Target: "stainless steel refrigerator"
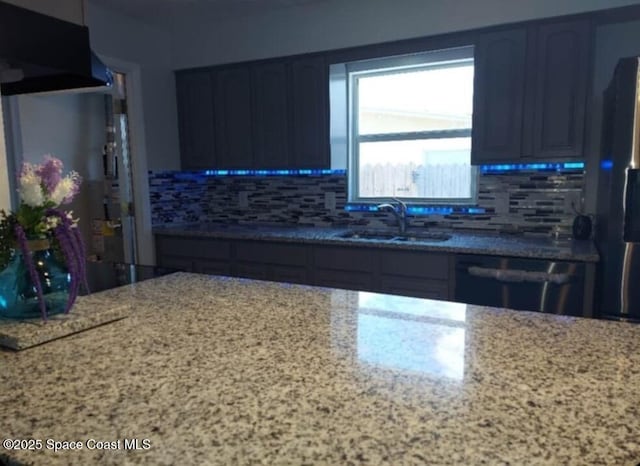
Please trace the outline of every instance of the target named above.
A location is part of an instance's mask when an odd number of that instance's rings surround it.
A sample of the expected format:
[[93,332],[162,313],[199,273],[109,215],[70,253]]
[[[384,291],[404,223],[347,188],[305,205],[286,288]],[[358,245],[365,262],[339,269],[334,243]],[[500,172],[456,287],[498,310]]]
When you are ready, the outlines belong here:
[[612,80],[604,95],[602,153],[598,191],[598,208],[596,224],[596,241],[601,257],[598,273],[597,308],[601,317],[640,321],[640,57],[620,59]]

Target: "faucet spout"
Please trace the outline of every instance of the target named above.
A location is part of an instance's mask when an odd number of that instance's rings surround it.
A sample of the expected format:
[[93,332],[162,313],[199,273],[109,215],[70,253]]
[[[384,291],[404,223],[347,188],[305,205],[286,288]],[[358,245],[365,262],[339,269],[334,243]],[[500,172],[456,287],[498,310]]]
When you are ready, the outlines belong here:
[[395,198],[391,199],[397,203],[397,206],[390,203],[383,203],[378,205],[377,208],[380,210],[390,210],[394,215],[397,221],[398,225],[399,233],[403,235],[406,231],[407,225],[407,205],[402,200]]

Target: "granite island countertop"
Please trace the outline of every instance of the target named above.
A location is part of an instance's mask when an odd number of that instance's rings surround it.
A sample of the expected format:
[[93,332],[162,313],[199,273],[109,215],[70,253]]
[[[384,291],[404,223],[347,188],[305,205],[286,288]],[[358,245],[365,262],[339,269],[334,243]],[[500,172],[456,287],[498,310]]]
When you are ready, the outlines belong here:
[[[469,231],[447,231],[452,237],[445,241],[428,241],[404,242],[388,240],[343,238],[342,235],[352,230],[367,230],[362,227],[334,227],[288,226],[214,223],[197,223],[153,228],[153,233],[158,234],[191,237],[295,242],[302,243],[347,245],[357,247],[381,247],[399,249],[433,251],[455,253],[493,255],[558,260],[569,260],[585,262],[598,262],[599,256],[593,241],[587,240],[582,241],[567,239],[556,240],[544,237],[535,237],[515,236]],[[416,228],[409,231],[421,232],[426,231]]]
[[[640,460],[640,325],[522,312],[403,297],[230,278],[179,273],[79,298],[98,308],[128,302],[136,310],[129,318],[20,352],[0,351],[0,430],[4,438],[83,442],[82,450],[53,452],[47,449],[0,452],[26,464],[146,464],[150,465],[197,464],[385,464],[636,465]],[[124,450],[124,439],[139,439],[141,450]],[[99,444],[121,449],[94,449]]]

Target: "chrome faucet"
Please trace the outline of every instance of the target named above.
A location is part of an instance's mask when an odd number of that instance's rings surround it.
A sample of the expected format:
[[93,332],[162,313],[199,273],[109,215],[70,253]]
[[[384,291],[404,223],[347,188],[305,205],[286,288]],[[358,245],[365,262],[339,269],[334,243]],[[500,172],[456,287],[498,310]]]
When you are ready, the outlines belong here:
[[397,206],[390,203],[383,203],[378,205],[377,208],[380,210],[386,209],[391,211],[394,215],[397,221],[400,234],[405,234],[407,227],[407,206],[404,202],[394,197],[390,198],[397,203]]

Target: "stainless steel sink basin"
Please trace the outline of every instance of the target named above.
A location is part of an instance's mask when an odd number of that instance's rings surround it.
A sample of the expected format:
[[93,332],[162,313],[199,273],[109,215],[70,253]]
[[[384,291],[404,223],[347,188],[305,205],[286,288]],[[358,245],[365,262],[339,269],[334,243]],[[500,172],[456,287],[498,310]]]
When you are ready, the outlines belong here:
[[397,234],[390,233],[370,232],[364,231],[352,231],[338,235],[340,238],[353,239],[378,240],[394,240]]
[[438,242],[450,240],[451,235],[445,233],[427,232],[411,232],[402,234],[394,233],[367,231],[350,231],[339,235],[337,237],[348,239],[375,240],[406,242]]
[[399,241],[416,242],[434,242],[446,241],[451,239],[451,235],[444,233],[428,233],[408,233],[401,236],[399,235],[393,239]]

